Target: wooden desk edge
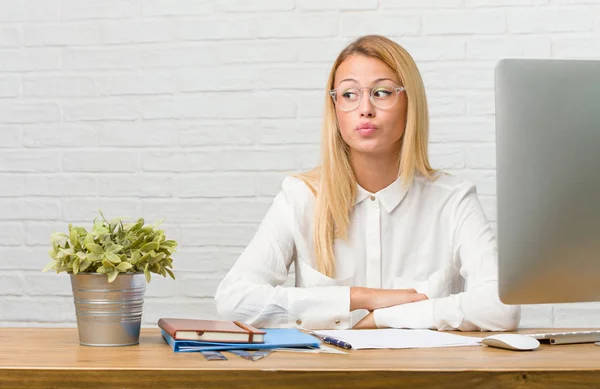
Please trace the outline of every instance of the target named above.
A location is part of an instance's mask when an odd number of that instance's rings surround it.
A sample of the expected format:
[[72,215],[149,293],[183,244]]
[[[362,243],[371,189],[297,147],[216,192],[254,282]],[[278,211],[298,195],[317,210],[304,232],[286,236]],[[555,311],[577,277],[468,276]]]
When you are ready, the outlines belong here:
[[349,377],[354,388],[377,388],[388,389],[393,382],[393,388],[440,388],[451,389],[466,388],[539,388],[592,387],[600,382],[600,370],[584,371],[400,371],[379,371],[371,370],[347,372],[326,370],[312,371],[272,370],[212,370],[209,375],[203,370],[181,370],[173,374],[166,374],[162,371],[138,369],[128,370],[94,369],[64,369],[60,370],[42,369],[0,369],[0,385],[3,389],[58,388],[93,388],[104,389],[119,387],[131,389],[144,388],[159,388],[163,389],[180,388],[246,388],[250,387],[299,389],[309,387],[315,389],[321,388],[334,389],[349,387]]
[[[484,368],[443,367],[429,368],[390,366],[378,369],[361,369],[358,364],[351,368],[304,368],[291,365],[275,367],[269,363],[261,367],[261,362],[271,362],[267,360],[248,363],[246,368],[237,361],[235,366],[210,362],[188,367],[114,367],[67,366],[41,367],[0,367],[0,385],[1,389],[48,388],[126,388],[130,389],[145,388],[169,389],[174,388],[226,388],[230,389],[251,387],[270,388],[283,387],[292,389],[308,387],[312,389],[326,388],[333,389],[352,387],[365,388],[440,388],[450,389],[459,388],[534,388],[595,387],[600,383],[600,363],[581,368],[572,363],[567,367],[557,366],[556,362],[548,367],[544,366],[527,368],[504,365],[498,369],[488,365]],[[145,335],[156,339],[156,330],[144,330]],[[579,354],[577,346],[570,351]]]

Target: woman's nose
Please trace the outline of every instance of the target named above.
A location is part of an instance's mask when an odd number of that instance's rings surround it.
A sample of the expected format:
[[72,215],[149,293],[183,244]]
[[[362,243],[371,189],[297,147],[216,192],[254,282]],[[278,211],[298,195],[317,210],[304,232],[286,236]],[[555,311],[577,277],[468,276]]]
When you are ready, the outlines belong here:
[[374,117],[375,115],[375,108],[372,103],[370,99],[368,94],[366,94],[362,96],[362,97],[358,107],[359,111],[361,117]]

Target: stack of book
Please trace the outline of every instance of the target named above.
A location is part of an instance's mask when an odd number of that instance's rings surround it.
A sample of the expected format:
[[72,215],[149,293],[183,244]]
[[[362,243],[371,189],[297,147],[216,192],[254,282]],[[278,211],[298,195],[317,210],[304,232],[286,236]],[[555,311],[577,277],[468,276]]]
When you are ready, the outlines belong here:
[[195,319],[161,318],[158,323],[162,336],[175,352],[227,351],[232,350],[259,350],[283,348],[317,348],[321,345],[318,339],[295,328],[283,328],[259,329],[244,323],[236,321],[203,320]]

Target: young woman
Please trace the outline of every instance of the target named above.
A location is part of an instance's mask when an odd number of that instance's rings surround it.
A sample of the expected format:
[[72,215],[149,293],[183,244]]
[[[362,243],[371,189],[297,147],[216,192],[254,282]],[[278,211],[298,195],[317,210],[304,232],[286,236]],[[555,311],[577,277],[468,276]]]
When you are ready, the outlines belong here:
[[[219,286],[216,295],[217,308],[221,318],[242,320],[258,327],[296,326],[317,329],[374,328],[388,327],[502,331],[516,329],[520,318],[520,307],[503,305],[498,298],[496,244],[494,234],[478,200],[474,185],[433,169],[428,162],[428,107],[422,79],[413,59],[400,45],[382,36],[364,36],[353,42],[340,53],[329,74],[322,132],[322,156],[320,166],[314,170],[285,180],[253,239]],[[295,271],[295,287],[282,287],[293,264]]]

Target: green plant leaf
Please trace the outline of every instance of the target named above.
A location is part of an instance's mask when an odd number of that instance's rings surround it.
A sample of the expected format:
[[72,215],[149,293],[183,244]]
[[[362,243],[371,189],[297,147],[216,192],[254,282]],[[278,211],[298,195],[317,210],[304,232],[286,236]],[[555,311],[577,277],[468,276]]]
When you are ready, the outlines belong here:
[[133,267],[133,266],[131,263],[127,262],[120,262],[115,268],[121,272],[125,272]]
[[162,231],[159,231],[154,237],[152,240],[154,242],[160,243],[165,239]]
[[85,272],[91,264],[91,262],[86,259],[82,259],[80,262],[79,269],[80,272]]
[[134,265],[136,265],[138,264],[141,257],[141,254],[139,250],[134,250],[136,251],[132,251],[131,256],[130,262]]
[[166,240],[162,242],[161,242],[160,246],[162,247],[173,248],[177,246],[177,242],[173,240]]
[[106,259],[115,264],[121,263],[121,260],[118,255],[115,254],[111,252],[107,252],[103,255],[105,255]]
[[85,246],[89,251],[96,254],[100,254],[104,253],[104,251],[101,246],[95,243],[87,243]]
[[46,265],[42,271],[44,272],[48,272],[49,270],[53,269],[56,263],[55,261],[52,261],[50,262]]
[[87,230],[83,227],[79,227],[75,226],[72,228],[77,232],[80,237],[84,237],[88,234]]
[[53,250],[52,249],[48,251],[49,256],[53,259],[56,260],[57,258],[56,259],[57,253]]
[[109,273],[108,274],[108,282],[111,283],[115,280],[119,273],[119,271],[118,270],[114,270]]
[[120,251],[125,247],[119,244],[115,244],[106,249],[107,252],[115,253],[116,254],[120,252]]
[[79,273],[80,265],[80,259],[79,257],[75,257],[72,268],[73,270],[73,274],[77,274]]
[[140,230],[143,234],[147,235],[151,235],[153,231],[153,227],[151,226],[145,226]]
[[60,248],[59,251],[64,253],[65,255],[69,255],[74,254],[74,250],[71,248]]
[[150,242],[145,244],[139,249],[143,252],[147,252],[151,251],[156,250],[159,248],[159,243],[155,242]]
[[145,237],[144,235],[140,235],[140,236],[136,238],[134,242],[131,244],[131,248],[133,249],[137,248],[145,241]]
[[153,254],[155,252],[151,251],[141,256],[140,261],[139,259],[139,264],[142,265],[147,264],[147,263],[149,259]]
[[94,243],[94,238],[92,233],[90,232],[88,232],[85,237],[84,241],[84,245],[86,248],[89,243]]
[[145,265],[144,271],[145,277],[148,283],[151,281],[151,275],[150,273],[148,264]]
[[89,261],[93,263],[95,263],[99,262],[103,259],[103,255],[102,254],[88,253],[87,252],[86,256]]
[[105,222],[109,222],[108,221],[104,215],[102,211],[102,210],[99,209],[98,211],[100,215]]
[[152,264],[157,264],[163,260],[166,256],[166,254],[164,253],[156,253],[156,254],[152,256],[152,258],[149,262]]
[[75,248],[78,245],[79,241],[78,243],[79,236],[76,230],[74,229],[72,229],[72,225],[70,224],[69,223],[70,236],[70,240],[71,246]]
[[134,233],[141,229],[143,226],[145,222],[143,218],[139,218],[135,224],[131,226],[131,227],[129,230],[130,233]]
[[109,229],[102,224],[100,223],[96,223],[93,228],[92,230],[92,234],[96,236],[101,236],[105,235],[109,233]]
[[61,233],[56,232],[51,234],[51,239],[55,241],[65,241],[69,239],[69,235],[62,233]]

